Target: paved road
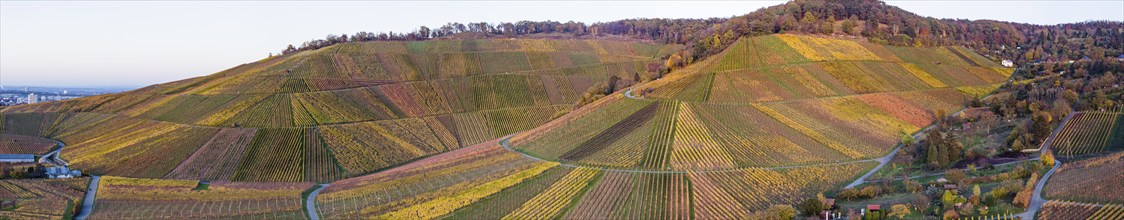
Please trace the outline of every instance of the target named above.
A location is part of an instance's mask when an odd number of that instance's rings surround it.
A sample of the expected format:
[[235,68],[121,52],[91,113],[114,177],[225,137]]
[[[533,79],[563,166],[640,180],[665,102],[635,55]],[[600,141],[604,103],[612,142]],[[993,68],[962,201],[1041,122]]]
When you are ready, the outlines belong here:
[[1062,163],[1056,160],[1055,165],[1044,175],[1040,179],[1036,185],[1034,191],[1032,198],[1025,212],[1018,214],[1017,216],[1023,219],[1034,219],[1035,215],[1041,208],[1046,201],[1045,199],[1041,197],[1041,193],[1048,180],[1056,170],[1060,167]]
[[627,98],[636,99],[642,99],[637,97],[636,97],[631,94],[633,90],[633,88],[631,87],[624,92],[624,94]]
[[844,187],[844,189],[849,189],[862,184],[865,183],[865,180],[874,174],[891,161],[893,157],[897,154],[902,145],[900,144],[896,147],[895,147],[891,153],[887,155],[876,160],[880,164],[862,176],[851,183]]
[[306,200],[305,206],[307,211],[309,215],[310,220],[319,220],[318,211],[317,213],[315,199],[322,190],[326,188],[330,184],[320,184],[318,188],[310,193]]
[[[1041,197],[1041,192],[1051,176],[1061,165],[1063,162],[1055,157],[1055,165],[1044,175],[1042,177],[1036,185],[1034,191],[1031,201],[1025,212],[1018,214],[1019,217],[1023,219],[1033,219],[1042,206],[1047,201]],[[1040,152],[1047,152],[1053,141],[1054,141],[1057,135],[1062,129],[1072,118],[1076,112],[1070,112],[1054,131],[1052,133],[1042,145]]]
[[96,195],[98,186],[100,181],[100,176],[93,176],[91,180],[90,185],[87,192],[85,196],[81,207],[75,218],[77,220],[84,220],[88,218],[92,212],[94,207],[94,203],[96,199]]
[[[877,172],[889,162],[902,146],[903,145],[899,143],[891,153],[879,159],[880,164],[866,174],[861,177],[850,184],[844,187],[844,189],[848,189],[865,183],[867,178]],[[936,123],[920,131],[913,135],[913,140],[918,140],[921,136],[923,134],[936,127]],[[949,116],[957,115],[970,108],[965,107],[954,113]],[[994,94],[990,94],[980,99],[982,100],[987,100]]]
[[53,139],[49,139],[56,143],[59,147],[55,150],[48,153],[41,157],[39,163],[49,163],[56,166],[64,167],[68,166],[68,163],[60,158],[57,157],[61,151],[65,146],[63,142]]

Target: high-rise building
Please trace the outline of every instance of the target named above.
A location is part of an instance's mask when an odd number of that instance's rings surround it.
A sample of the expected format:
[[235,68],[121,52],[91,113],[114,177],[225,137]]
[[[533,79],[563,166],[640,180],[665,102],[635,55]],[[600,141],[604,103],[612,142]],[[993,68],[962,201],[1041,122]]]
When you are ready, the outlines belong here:
[[39,99],[38,95],[34,94],[35,93],[30,93],[28,96],[28,104],[32,104],[37,103]]

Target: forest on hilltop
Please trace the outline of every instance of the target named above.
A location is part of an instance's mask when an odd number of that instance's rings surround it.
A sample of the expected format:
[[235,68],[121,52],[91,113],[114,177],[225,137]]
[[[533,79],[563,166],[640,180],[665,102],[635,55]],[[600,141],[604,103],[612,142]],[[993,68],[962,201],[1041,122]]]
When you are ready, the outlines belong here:
[[445,38],[463,33],[479,33],[486,37],[521,37],[542,34],[562,34],[574,37],[595,37],[618,36],[669,44],[687,45],[684,50],[664,58],[668,68],[681,67],[721,51],[743,36],[756,36],[781,33],[797,33],[864,37],[875,43],[899,46],[934,46],[963,45],[995,59],[1009,59],[1021,64],[1048,60],[1059,61],[1087,58],[1094,59],[1124,55],[1124,21],[1091,21],[1052,25],[1041,25],[989,20],[943,19],[924,17],[877,0],[795,0],[783,4],[759,9],[744,15],[727,18],[689,19],[628,19],[590,24],[578,22],[538,21],[503,22],[496,24],[481,22],[467,24],[452,22],[434,29],[423,26],[412,32],[400,33],[381,33],[361,32],[351,35],[330,35],[324,39],[308,41],[296,47],[291,45],[285,49],[285,53],[318,48],[345,42],[421,40]]

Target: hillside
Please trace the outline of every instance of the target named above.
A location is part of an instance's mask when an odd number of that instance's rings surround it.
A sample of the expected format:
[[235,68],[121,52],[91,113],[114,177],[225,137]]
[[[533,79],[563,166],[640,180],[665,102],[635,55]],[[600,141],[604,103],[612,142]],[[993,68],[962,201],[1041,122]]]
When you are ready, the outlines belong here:
[[1057,136],[1051,147],[1059,156],[1072,156],[1115,151],[1124,148],[1124,125],[1124,118],[1120,117],[1121,113],[1117,111],[1109,112],[1102,112],[1091,111],[1087,112],[1075,112],[1072,119],[1063,126],[1061,131]]
[[513,138],[510,144],[517,150],[544,159],[579,165],[644,170],[670,170],[683,171],[718,170],[747,167],[767,167],[870,159],[887,154],[904,135],[917,132],[931,124],[939,111],[950,113],[962,108],[968,101],[986,94],[1005,81],[1013,69],[1003,68],[961,47],[912,48],[876,45],[856,40],[792,35],[772,35],[741,39],[727,51],[633,90],[631,98],[621,95],[601,102],[602,107],[578,111],[562,119]]
[[1055,177],[1050,179],[1044,197],[1066,201],[1076,201],[1090,203],[1112,203],[1119,204],[1124,203],[1124,195],[1119,194],[1124,186],[1124,170],[1119,169],[1124,166],[1124,152],[1117,152],[1108,155],[1065,163],[1058,170]]
[[[1124,61],[1110,57],[1124,46],[1124,22],[1106,21],[1046,26],[984,20],[938,19],[921,16],[876,0],[797,0],[729,18],[695,19],[629,19],[588,25],[575,22],[455,23],[408,32],[335,35],[288,48],[281,54],[209,75],[160,84],[117,94],[0,108],[0,151],[34,153],[52,149],[55,139],[64,143],[59,157],[92,177],[65,181],[0,180],[0,216],[16,218],[67,218],[74,215],[100,219],[265,218],[302,219],[822,219],[824,211],[846,219],[1036,219],[1116,218],[1124,214],[1119,192],[1124,160],[1120,106],[1124,97]],[[1013,59],[1018,69],[999,66],[999,59]]]
[[[525,219],[569,218],[596,219],[678,218],[737,219],[760,217],[775,204],[796,204],[821,192],[839,189],[878,164],[872,158],[887,154],[902,135],[917,131],[934,121],[933,110],[956,111],[968,100],[988,92],[1012,70],[999,68],[958,47],[904,48],[876,46],[852,40],[792,35],[775,35],[741,39],[745,46],[676,71],[666,77],[596,101],[544,125],[511,137],[430,157],[378,173],[336,182],[325,189],[317,198],[319,215],[328,218],[353,218],[372,215],[380,218]],[[748,98],[721,100],[710,99],[721,83],[715,75],[727,75],[724,83],[756,77],[773,82],[773,87],[750,84],[726,88],[739,93],[789,94],[766,100]],[[792,88],[836,81],[834,93],[794,94],[780,88]],[[816,42],[823,55],[802,53],[786,41]],[[826,66],[849,66],[844,75],[833,75],[828,71],[799,71]],[[776,80],[801,74],[813,77],[805,81]],[[873,90],[860,90],[856,83],[865,83]],[[904,79],[915,83],[899,86]],[[910,57],[896,55],[895,50]]]
[[205,76],[160,84],[122,93],[57,102],[3,108],[3,133],[50,137],[67,143],[60,156],[76,167],[97,174],[131,177],[249,181],[305,181],[324,182],[364,174],[429,155],[468,146],[538,126],[561,111],[568,110],[587,88],[612,76],[631,79],[635,74],[646,72],[648,64],[677,49],[673,46],[608,41],[556,40],[440,40],[420,42],[369,42],[344,44],[264,59]]

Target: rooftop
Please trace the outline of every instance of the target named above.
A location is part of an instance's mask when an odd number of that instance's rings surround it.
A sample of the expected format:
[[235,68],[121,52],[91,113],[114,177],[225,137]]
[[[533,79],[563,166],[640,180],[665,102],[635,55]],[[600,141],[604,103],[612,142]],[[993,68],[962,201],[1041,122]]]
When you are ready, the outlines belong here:
[[0,159],[29,159],[34,160],[34,155],[32,154],[0,154]]

